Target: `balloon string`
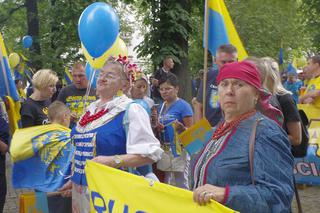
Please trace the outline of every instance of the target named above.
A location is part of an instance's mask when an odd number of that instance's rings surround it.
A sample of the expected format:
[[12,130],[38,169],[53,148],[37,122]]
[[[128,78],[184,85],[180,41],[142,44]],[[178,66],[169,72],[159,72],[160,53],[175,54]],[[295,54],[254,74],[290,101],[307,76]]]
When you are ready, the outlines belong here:
[[88,85],[86,91],[85,98],[83,100],[83,115],[85,112],[86,108],[86,104],[88,100],[88,97],[90,93],[93,80],[95,76],[96,70],[97,69],[92,69],[93,71],[91,73]]

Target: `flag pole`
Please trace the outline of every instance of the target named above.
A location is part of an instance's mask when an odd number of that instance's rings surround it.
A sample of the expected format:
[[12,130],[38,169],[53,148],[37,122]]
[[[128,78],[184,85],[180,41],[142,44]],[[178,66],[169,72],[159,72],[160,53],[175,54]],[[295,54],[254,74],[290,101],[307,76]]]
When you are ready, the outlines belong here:
[[205,0],[205,9],[204,32],[204,65],[203,82],[203,99],[202,104],[203,114],[203,118],[205,118],[206,106],[206,91],[207,79],[208,61],[208,21],[209,17],[208,10],[208,0]]

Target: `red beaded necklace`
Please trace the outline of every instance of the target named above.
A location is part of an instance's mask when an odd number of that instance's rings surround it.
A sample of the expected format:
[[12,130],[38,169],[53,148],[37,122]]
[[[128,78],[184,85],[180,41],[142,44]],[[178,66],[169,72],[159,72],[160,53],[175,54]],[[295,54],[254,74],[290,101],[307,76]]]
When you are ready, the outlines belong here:
[[79,122],[79,124],[81,127],[85,126],[89,123],[93,121],[98,119],[108,112],[109,112],[109,109],[103,109],[101,110],[96,113],[92,115],[90,115],[90,111],[86,111],[85,115],[83,116]]
[[212,140],[217,139],[224,135],[228,132],[233,128],[238,125],[241,121],[251,116],[256,113],[256,110],[254,110],[240,116],[239,118],[235,120],[230,122],[231,123],[226,123],[225,121],[220,123],[216,130],[215,131],[211,139]]

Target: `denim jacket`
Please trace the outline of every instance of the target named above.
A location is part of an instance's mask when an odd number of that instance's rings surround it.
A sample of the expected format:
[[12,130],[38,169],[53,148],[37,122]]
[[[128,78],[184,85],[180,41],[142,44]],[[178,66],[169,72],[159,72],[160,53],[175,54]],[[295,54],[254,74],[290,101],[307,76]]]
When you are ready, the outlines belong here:
[[[290,150],[290,144],[286,134],[275,122],[257,112],[256,114],[240,122],[236,129],[230,133],[230,136],[225,139],[218,154],[211,158],[207,159],[207,163],[202,162],[202,166],[206,165],[207,167],[205,171],[203,184],[209,184],[222,187],[226,187],[225,205],[237,211],[248,213],[270,213],[268,212],[280,213],[291,212],[291,203],[293,196],[293,157]],[[253,168],[253,177],[256,182],[253,186],[250,174],[249,149],[249,140],[254,122],[257,118],[264,118],[258,123],[255,141]],[[195,163],[199,157],[195,156],[192,160],[191,187],[194,188],[194,181]]]

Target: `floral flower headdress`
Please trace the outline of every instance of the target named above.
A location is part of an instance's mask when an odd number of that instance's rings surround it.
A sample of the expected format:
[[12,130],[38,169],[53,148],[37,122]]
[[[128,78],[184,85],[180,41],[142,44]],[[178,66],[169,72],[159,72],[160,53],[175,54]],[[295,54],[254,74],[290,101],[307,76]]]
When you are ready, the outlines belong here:
[[130,85],[131,86],[137,80],[141,79],[145,79],[146,81],[146,77],[145,76],[139,67],[134,63],[130,63],[125,55],[123,58],[120,54],[115,60],[116,61],[123,65],[125,74],[126,74],[128,81],[129,79]]

